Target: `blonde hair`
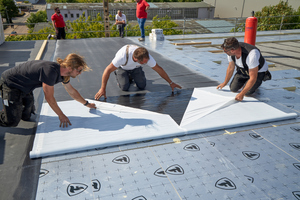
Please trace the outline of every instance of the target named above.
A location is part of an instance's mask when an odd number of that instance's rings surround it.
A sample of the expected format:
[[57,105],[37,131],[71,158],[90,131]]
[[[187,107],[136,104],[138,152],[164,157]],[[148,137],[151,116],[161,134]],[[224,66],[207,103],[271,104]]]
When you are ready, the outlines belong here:
[[[78,54],[74,53],[71,53],[66,56],[64,60],[60,59],[62,58],[57,58],[57,62],[63,67],[65,68],[78,69],[79,67],[83,67],[83,70],[81,71],[89,71],[91,70],[87,65],[83,57]],[[70,79],[69,75],[64,77],[64,82],[68,82]]]

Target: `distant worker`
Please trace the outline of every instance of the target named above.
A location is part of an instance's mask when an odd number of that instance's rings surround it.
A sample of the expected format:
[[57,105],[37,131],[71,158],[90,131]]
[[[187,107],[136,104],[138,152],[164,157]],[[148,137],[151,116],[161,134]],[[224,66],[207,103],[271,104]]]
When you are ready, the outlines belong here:
[[56,32],[56,39],[65,39],[67,28],[67,27],[64,21],[63,17],[60,13],[60,11],[59,7],[55,7],[54,11],[56,12],[51,16],[52,23],[54,28]]
[[136,11],[136,15],[138,23],[140,28],[141,34],[141,38],[137,39],[140,41],[145,41],[145,31],[144,26],[147,18],[148,10],[150,7],[150,5],[145,1],[147,0],[134,0],[137,2]]
[[110,64],[106,68],[103,73],[102,78],[102,84],[99,90],[95,95],[95,99],[98,100],[102,96],[106,97],[106,88],[109,77],[111,73],[115,71],[116,78],[119,86],[121,90],[126,91],[128,90],[132,81],[134,81],[139,89],[142,90],[146,87],[146,79],[144,71],[142,69],[141,65],[146,64],[154,70],[164,79],[170,84],[172,91],[176,88],[182,88],[172,81],[162,67],[160,67],[149,53],[147,49],[143,47],[139,47],[134,45],[125,45],[117,52],[114,58]]
[[67,127],[72,124],[59,107],[54,97],[54,85],[63,81],[63,85],[71,97],[89,108],[96,108],[94,103],[90,103],[83,98],[76,89],[74,89],[70,83],[70,77],[74,78],[81,74],[82,71],[88,71],[89,68],[82,57],[76,54],[68,54],[64,60],[58,58],[56,62],[46,61],[40,60],[28,61],[5,71],[2,73],[0,81],[0,90],[2,97],[3,111],[0,111],[0,126],[13,127],[17,126],[20,120],[28,121],[35,109],[34,106],[34,97],[32,92],[35,88],[42,87],[43,89],[45,98],[52,110],[58,115],[60,122],[60,127]]
[[121,14],[123,13],[119,10],[118,11],[115,18],[116,20],[115,25],[117,25],[117,29],[119,30],[119,36],[123,38],[124,36],[124,29],[126,25],[126,18],[125,14]]
[[252,45],[238,41],[235,37],[230,37],[232,38],[225,39],[223,44],[221,46],[228,57],[229,64],[227,70],[225,79],[223,83],[217,86],[217,89],[222,89],[230,80],[233,74],[236,66],[237,73],[234,76],[232,81],[230,84],[230,90],[233,92],[238,92],[242,87],[242,90],[236,95],[235,99],[238,101],[242,101],[245,95],[249,95],[253,94],[258,87],[262,84],[262,81],[271,79],[271,75],[268,70],[268,66],[264,58],[258,48]]

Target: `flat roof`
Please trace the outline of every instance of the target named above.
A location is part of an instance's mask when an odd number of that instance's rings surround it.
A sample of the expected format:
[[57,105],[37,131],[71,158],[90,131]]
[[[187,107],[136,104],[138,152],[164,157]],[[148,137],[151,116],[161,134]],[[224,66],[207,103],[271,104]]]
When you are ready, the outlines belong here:
[[[23,199],[34,200],[75,198],[92,200],[101,199],[215,199],[222,197],[229,199],[293,199],[299,194],[300,158],[299,150],[300,138],[300,119],[282,120],[200,133],[176,137],[172,137],[104,148],[99,148],[40,159],[30,159],[29,154],[33,145],[42,105],[45,101],[41,89],[35,89],[34,93],[37,112],[29,122],[21,121],[17,127],[13,128],[0,127],[0,199]],[[147,86],[145,91],[137,91],[133,83],[129,92],[120,91],[112,74],[107,89],[108,99],[99,101],[168,115],[179,124],[194,88],[215,85],[223,81],[228,63],[226,54],[219,48],[225,38],[236,37],[239,41],[243,41],[244,33],[212,33],[210,34],[178,35],[165,36],[165,40],[161,41],[150,40],[147,35],[145,42],[138,42],[138,37],[112,38],[97,38],[57,41],[52,39],[48,41],[42,59],[53,61],[57,57],[63,57],[72,52],[80,53],[87,58],[87,63],[94,71],[82,73],[77,79],[72,79],[72,85],[87,99],[92,99],[101,84],[101,76],[105,67],[110,63],[118,49],[125,44],[136,44],[147,48],[151,54],[166,71],[173,81],[183,86],[183,90],[170,91],[170,86],[151,69],[146,68]],[[253,97],[285,113],[300,113],[299,58],[300,30],[285,30],[283,31],[261,31],[257,33],[256,43],[269,65],[273,77],[271,81],[265,81]],[[0,44],[0,73],[20,63],[35,59],[44,41],[19,41]],[[67,103],[71,98],[60,83],[55,88],[55,97],[58,103]],[[210,42],[210,45],[201,45],[200,42]],[[53,128],[58,120],[54,119]]]

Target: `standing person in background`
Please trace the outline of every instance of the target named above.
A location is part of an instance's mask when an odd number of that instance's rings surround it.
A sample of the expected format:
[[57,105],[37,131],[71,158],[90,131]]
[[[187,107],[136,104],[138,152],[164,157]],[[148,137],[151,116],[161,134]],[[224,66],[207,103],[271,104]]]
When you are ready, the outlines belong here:
[[54,11],[56,12],[51,16],[52,23],[54,28],[56,32],[56,39],[65,39],[65,35],[66,35],[65,31],[67,31],[67,28],[62,15],[61,16],[59,7],[55,7]]
[[137,4],[136,11],[136,15],[137,19],[141,32],[141,38],[137,39],[140,41],[145,41],[145,32],[144,25],[146,21],[147,17],[147,11],[150,7],[150,5],[144,0],[136,0]]
[[117,25],[117,29],[119,30],[119,36],[123,38],[124,36],[124,29],[126,25],[126,15],[122,14],[122,13],[119,9],[118,11],[115,18],[116,20],[115,25]]

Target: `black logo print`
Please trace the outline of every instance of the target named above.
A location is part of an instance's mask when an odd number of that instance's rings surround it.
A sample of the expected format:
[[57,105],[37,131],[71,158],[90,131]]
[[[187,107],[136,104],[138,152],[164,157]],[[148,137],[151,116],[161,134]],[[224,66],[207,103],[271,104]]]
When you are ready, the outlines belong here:
[[298,199],[296,200],[300,200],[300,191],[295,191],[291,193]]
[[254,139],[257,140],[261,140],[264,138],[259,135],[260,134],[253,133],[249,133],[249,136]]
[[220,179],[216,182],[215,187],[216,187],[220,189],[227,190],[232,190],[236,189],[236,185],[229,179],[225,177]]
[[284,96],[282,97],[289,100],[294,99],[294,97]]
[[295,127],[290,127],[293,131],[298,132],[300,132],[300,127],[293,126]]
[[93,193],[94,192],[96,192],[100,191],[101,187],[100,181],[96,179],[92,180]]
[[148,200],[143,196],[139,196],[132,199],[133,200]]
[[294,108],[294,105],[284,105],[287,106],[289,108]]
[[255,160],[259,158],[260,156],[260,154],[256,152],[250,151],[245,151],[241,153],[247,158],[251,160]]
[[184,173],[184,171],[182,167],[177,164],[176,164],[174,165],[173,165],[167,168],[166,171],[162,170],[161,168],[157,169],[154,173],[154,175],[165,178],[166,176],[167,178],[166,174],[175,175],[183,175]]
[[80,183],[71,183],[73,184],[69,184],[67,188],[67,192],[69,196],[74,196],[79,194],[86,190],[88,187],[87,185]]
[[154,173],[155,176],[166,178],[167,177],[165,172],[166,171],[162,170],[162,168],[157,169]]
[[184,173],[184,171],[182,167],[176,164],[174,165],[173,165],[169,167],[166,169],[166,173],[173,175],[183,175]]
[[200,151],[200,147],[197,145],[193,143],[189,144],[188,144],[182,149],[189,151]]
[[129,164],[130,160],[128,156],[126,155],[122,155],[120,156],[119,156],[113,159],[112,162],[118,164]]
[[48,170],[44,169],[40,169],[39,178],[40,178],[48,174],[50,172]]
[[244,175],[247,179],[248,180],[252,183],[254,182],[254,178],[246,175]]
[[297,150],[300,150],[300,143],[289,143],[289,145],[293,148]]
[[300,170],[300,163],[294,163],[293,165],[296,169]]
[[210,145],[214,147],[215,145],[215,143],[214,142],[210,142]]

